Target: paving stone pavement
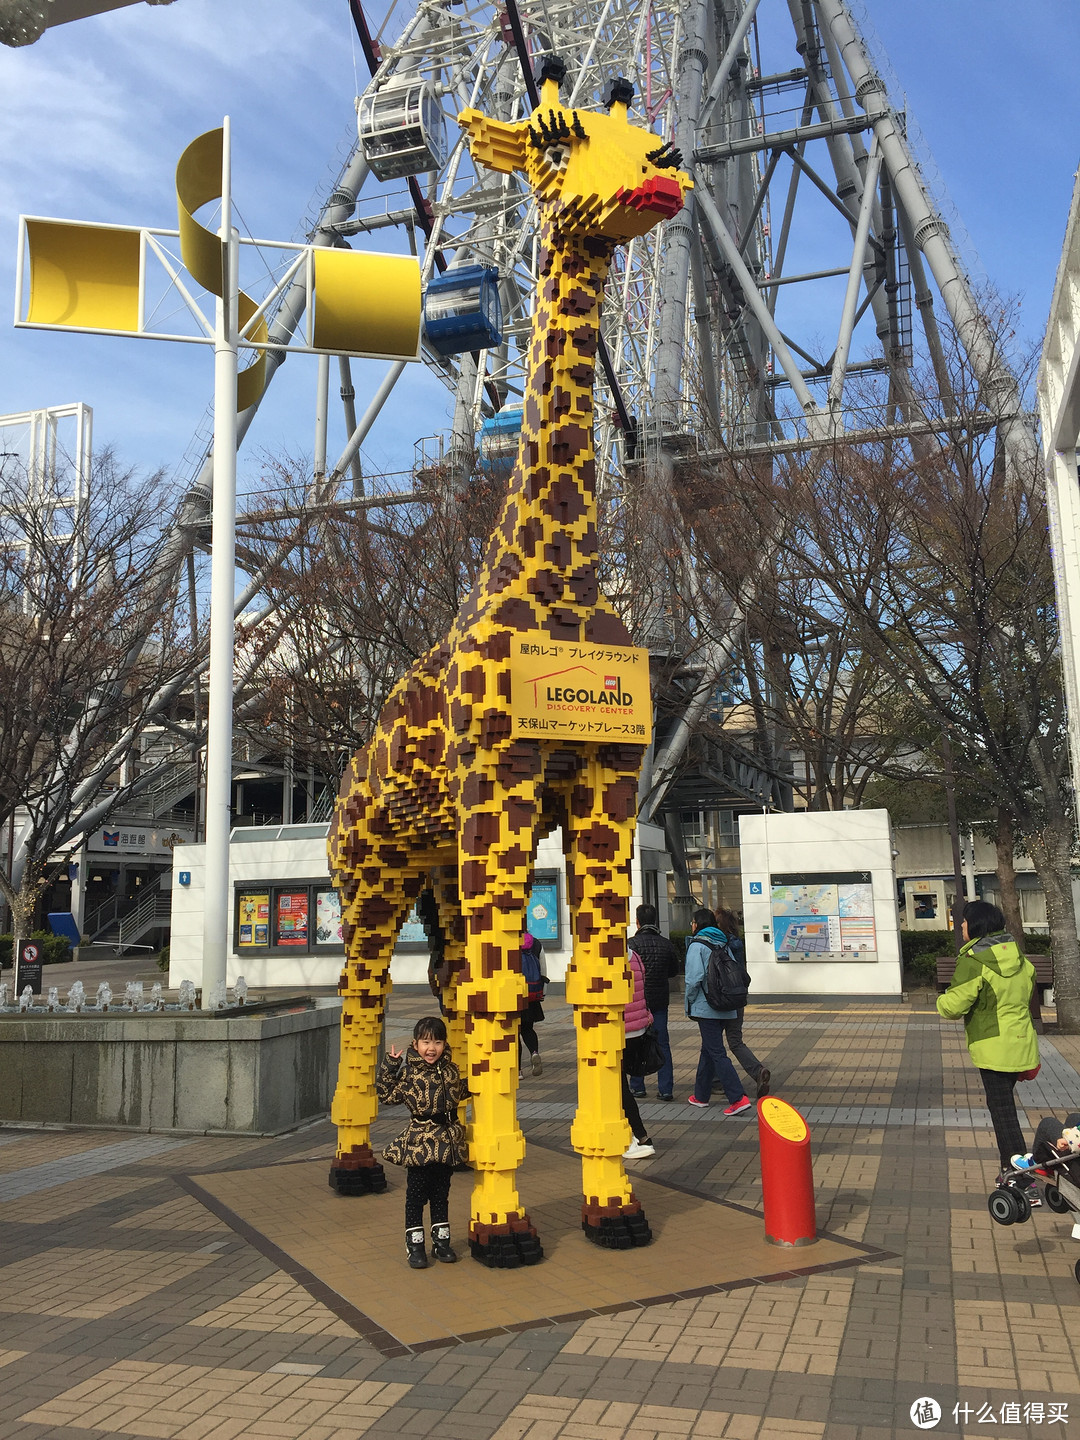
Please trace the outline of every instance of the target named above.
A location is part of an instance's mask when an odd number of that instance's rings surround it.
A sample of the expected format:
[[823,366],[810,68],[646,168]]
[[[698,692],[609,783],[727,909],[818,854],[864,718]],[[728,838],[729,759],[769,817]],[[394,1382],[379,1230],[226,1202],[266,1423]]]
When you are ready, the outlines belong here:
[[[1080,1252],[1068,1219],[1042,1208],[1026,1226],[995,1227],[984,1204],[998,1164],[979,1083],[965,1052],[961,1027],[939,1023],[930,1003],[851,1001],[757,1004],[747,1013],[746,1040],[772,1069],[774,1090],[802,1108],[812,1128],[819,1226],[896,1258],[511,1333],[445,1348],[388,1357],[173,1178],[331,1156],[333,1134],[327,1122],[275,1139],[133,1135],[129,1132],[0,1129],[0,1440],[89,1440],[102,1435],[166,1437],[170,1440],[354,1440],[355,1436],[440,1436],[453,1440],[781,1440],[859,1440],[917,1433],[910,1407],[927,1397],[942,1408],[935,1433],[992,1436],[1063,1436],[1080,1423],[1080,1288],[1072,1273]],[[697,1029],[672,1010],[677,1080],[675,1103],[643,1103],[657,1155],[636,1165],[642,1174],[759,1210],[756,1125],[685,1104],[696,1063]],[[544,1074],[522,1080],[520,1114],[525,1135],[568,1153],[573,1106],[573,1025],[565,1002],[553,995],[540,1031]],[[1043,1113],[1080,1105],[1080,1040],[1049,1034],[1043,1046],[1043,1074],[1019,1092],[1030,1130]],[[392,996],[387,1038],[407,1037],[431,999],[408,989]],[[721,1209],[716,1233],[686,1235],[687,1246],[724,1246]],[[401,1123],[391,1112],[377,1123],[380,1146]]]

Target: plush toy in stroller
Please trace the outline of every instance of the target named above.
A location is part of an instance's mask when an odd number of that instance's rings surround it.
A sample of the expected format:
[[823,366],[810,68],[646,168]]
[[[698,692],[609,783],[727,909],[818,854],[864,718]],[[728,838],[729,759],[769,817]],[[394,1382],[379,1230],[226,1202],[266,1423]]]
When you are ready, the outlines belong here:
[[[1052,1116],[1044,1117],[1038,1127],[1032,1152],[1026,1155],[1015,1155],[1009,1168],[1002,1174],[997,1187],[987,1199],[990,1216],[999,1224],[1010,1225],[1027,1221],[1032,1213],[1028,1191],[1038,1183],[1042,1185],[1042,1195],[1048,1208],[1058,1214],[1071,1214],[1075,1216],[1072,1233],[1073,1239],[1080,1239],[1080,1113],[1072,1113],[1063,1122]],[[1076,1261],[1074,1272],[1080,1283],[1080,1261]]]

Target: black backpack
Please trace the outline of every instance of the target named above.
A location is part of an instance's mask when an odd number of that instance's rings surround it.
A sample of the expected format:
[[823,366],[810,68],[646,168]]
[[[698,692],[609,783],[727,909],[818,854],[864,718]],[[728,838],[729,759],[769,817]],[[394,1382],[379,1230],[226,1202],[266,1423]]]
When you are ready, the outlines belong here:
[[710,1007],[716,1010],[740,1010],[746,1006],[751,978],[744,964],[734,956],[726,942],[703,942],[709,945],[709,956],[707,961],[704,981],[705,997]]

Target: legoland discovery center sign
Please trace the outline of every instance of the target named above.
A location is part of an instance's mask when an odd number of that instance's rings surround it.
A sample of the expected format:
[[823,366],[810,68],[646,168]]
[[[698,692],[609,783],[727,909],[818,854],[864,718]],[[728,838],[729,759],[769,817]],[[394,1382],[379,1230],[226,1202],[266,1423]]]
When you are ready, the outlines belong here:
[[511,654],[511,707],[514,737],[612,740],[646,745],[652,736],[652,709],[647,649],[554,640],[544,632],[530,632],[514,637]]

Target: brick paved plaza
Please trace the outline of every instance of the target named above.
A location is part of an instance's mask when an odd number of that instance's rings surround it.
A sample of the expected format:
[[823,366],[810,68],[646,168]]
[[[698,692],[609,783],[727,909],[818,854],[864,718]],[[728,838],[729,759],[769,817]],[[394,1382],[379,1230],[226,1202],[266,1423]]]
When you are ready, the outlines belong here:
[[[357,1200],[333,1196],[324,1181],[333,1135],[328,1122],[276,1139],[191,1138],[123,1132],[0,1130],[0,1437],[33,1440],[123,1435],[189,1440],[351,1440],[358,1435],[444,1436],[464,1440],[674,1440],[692,1437],[875,1437],[917,1433],[908,1411],[918,1397],[934,1397],[944,1412],[936,1433],[961,1433],[988,1436],[1066,1435],[1080,1424],[1080,1299],[1070,1221],[1042,1208],[1026,1226],[994,1227],[984,1201],[998,1165],[979,1086],[957,1026],[942,1024],[927,997],[909,1002],[760,1003],[747,1012],[747,1040],[773,1070],[774,1090],[800,1107],[812,1125],[820,1243],[784,1251],[761,1244],[755,1122],[685,1105],[697,1056],[696,1029],[673,1013],[678,1101],[642,1107],[658,1153],[635,1167],[658,1238],[649,1251],[606,1256],[571,1232],[575,1162],[567,1137],[573,1097],[572,1025],[566,1004],[553,997],[540,1033],[545,1074],[522,1079],[521,1123],[532,1145],[522,1185],[527,1204],[549,1214],[550,1260],[528,1272],[490,1273],[470,1262],[413,1273],[404,1262],[400,1190]],[[1019,1089],[1031,1129],[1040,1115],[1080,1106],[1080,1040],[1046,1035],[1040,1079]],[[408,990],[394,994],[387,1035],[404,1037],[431,1000]],[[380,1146],[400,1125],[393,1110],[379,1119]],[[456,1178],[453,1206],[467,1202],[469,1176]]]

